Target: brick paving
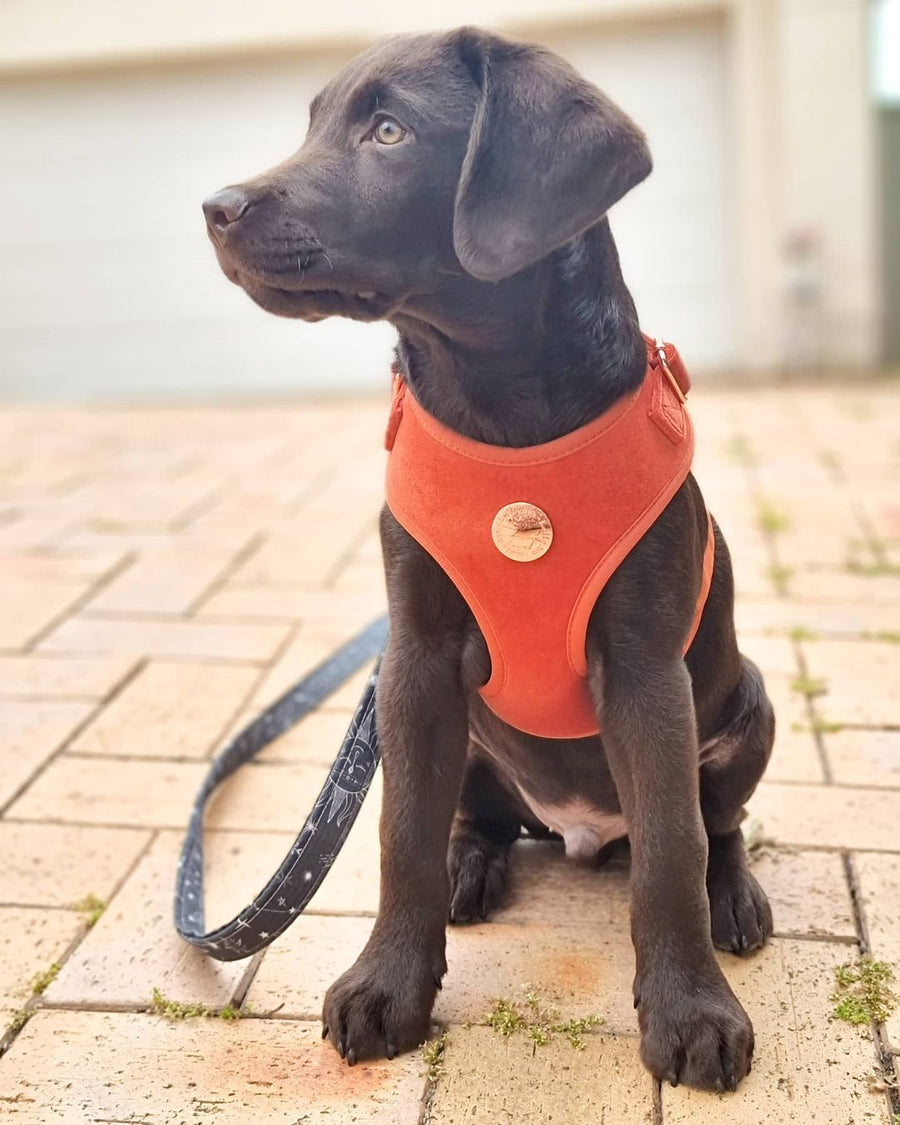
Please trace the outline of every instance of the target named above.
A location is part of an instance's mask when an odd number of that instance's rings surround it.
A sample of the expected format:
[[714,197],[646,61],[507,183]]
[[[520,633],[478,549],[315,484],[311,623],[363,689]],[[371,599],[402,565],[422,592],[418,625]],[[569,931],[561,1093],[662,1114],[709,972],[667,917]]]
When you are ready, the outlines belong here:
[[[307,914],[261,958],[221,966],[181,944],[171,926],[171,896],[180,835],[207,760],[227,737],[384,606],[375,522],[381,493],[383,403],[291,405],[276,408],[0,411],[0,1116],[12,1122],[266,1123],[552,1123],[801,1122],[886,1125],[900,1120],[900,1012],[878,1027],[853,1028],[832,1018],[834,968],[864,950],[900,968],[900,387],[884,382],[840,387],[694,391],[698,477],[735,558],[742,647],[762,665],[781,720],[773,763],[749,810],[755,869],[772,900],[777,933],[768,949],[744,961],[722,954],[722,965],[757,1026],[755,1067],[737,1094],[724,1097],[655,1085],[638,1061],[628,930],[627,866],[619,859],[598,873],[565,864],[556,845],[524,841],[513,850],[514,895],[494,922],[450,932],[449,971],[434,1017],[449,1034],[437,1077],[418,1055],[347,1069],[318,1037],[323,990],[364,944],[378,901],[378,783],[335,867]],[[279,861],[320,784],[360,689],[359,676],[224,788],[208,815],[209,919],[222,921],[248,900]],[[544,1046],[500,1036],[482,1022],[496,997],[519,998],[527,985],[568,1017],[600,1015],[581,1052],[559,1037]],[[178,1002],[240,1007],[247,1018],[170,1020],[149,1011],[154,988]],[[59,973],[38,996],[33,980],[54,965]]]

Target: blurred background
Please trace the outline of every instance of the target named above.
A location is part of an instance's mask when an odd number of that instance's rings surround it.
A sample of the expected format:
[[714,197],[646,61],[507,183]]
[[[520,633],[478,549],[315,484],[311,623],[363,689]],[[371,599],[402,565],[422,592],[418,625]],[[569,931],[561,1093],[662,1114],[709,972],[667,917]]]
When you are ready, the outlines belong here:
[[199,202],[212,190],[260,171],[297,148],[305,132],[309,99],[346,60],[384,34],[473,22],[543,43],[560,52],[622,105],[649,134],[656,171],[611,214],[626,273],[647,330],[674,340],[700,377],[749,379],[787,372],[872,372],[900,359],[900,0],[440,0],[322,3],[305,0],[77,0],[4,0],[0,7],[0,400],[82,401],[265,397],[385,389],[393,330],[334,321],[312,326],[266,316],[220,274],[204,231]]

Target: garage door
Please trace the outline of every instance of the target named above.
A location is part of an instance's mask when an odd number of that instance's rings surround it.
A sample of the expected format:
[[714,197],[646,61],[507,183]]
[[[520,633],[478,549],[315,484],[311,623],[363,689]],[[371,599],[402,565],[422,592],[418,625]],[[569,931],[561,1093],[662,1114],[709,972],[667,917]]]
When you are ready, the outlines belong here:
[[729,94],[725,66],[725,26],[718,20],[689,20],[646,25],[618,33],[556,37],[546,40],[624,108],[647,133],[654,160],[653,174],[610,212],[610,221],[618,245],[624,276],[635,298],[644,330],[674,341],[693,370],[727,368],[736,362],[735,274],[731,172],[726,140],[728,133]]
[[[279,59],[161,70],[11,81],[0,87],[0,142],[6,148],[0,198],[4,220],[0,233],[0,395],[11,397],[114,398],[222,393],[238,395],[385,386],[393,330],[334,321],[312,326],[267,317],[221,277],[203,232],[199,202],[210,190],[277,162],[302,140],[308,100],[345,59],[337,52],[308,59]],[[718,366],[732,359],[733,339],[721,30],[714,22],[656,25],[546,39],[626,107],[649,133],[656,161],[655,174],[613,213],[627,281],[637,297],[645,327],[672,337],[696,366]]]

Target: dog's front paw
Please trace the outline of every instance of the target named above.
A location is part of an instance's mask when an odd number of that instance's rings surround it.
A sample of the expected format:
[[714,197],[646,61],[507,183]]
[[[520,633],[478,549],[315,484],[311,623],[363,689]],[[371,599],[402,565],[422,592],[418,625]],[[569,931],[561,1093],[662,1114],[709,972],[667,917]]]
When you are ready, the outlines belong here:
[[452,837],[448,855],[448,868],[451,884],[450,922],[459,924],[485,920],[502,902],[507,885],[509,845],[499,844],[475,834],[466,834]]
[[323,1033],[350,1065],[365,1059],[392,1058],[419,1045],[430,1037],[432,1007],[446,965],[442,956],[433,958],[433,964],[418,964],[400,947],[390,959],[370,957],[365,950],[356,963],[329,988],[325,998],[323,1012]]
[[672,972],[636,984],[635,993],[641,1031],[641,1057],[655,1078],[721,1092],[733,1091],[750,1070],[754,1046],[754,1035],[750,1020],[720,972],[697,978]]

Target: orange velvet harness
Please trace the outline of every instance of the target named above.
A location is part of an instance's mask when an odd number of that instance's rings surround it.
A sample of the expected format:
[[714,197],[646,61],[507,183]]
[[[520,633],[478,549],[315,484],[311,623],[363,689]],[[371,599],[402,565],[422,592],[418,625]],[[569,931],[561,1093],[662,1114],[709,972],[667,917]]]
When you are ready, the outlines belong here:
[[[578,738],[598,733],[599,726],[587,685],[586,632],[591,611],[609,578],[676,493],[690,470],[694,445],[693,428],[683,400],[691,382],[674,346],[648,341],[648,367],[642,386],[585,427],[538,446],[510,448],[484,444],[455,433],[426,412],[396,375],[388,433],[387,504],[397,520],[444,569],[470,607],[485,637],[493,669],[479,692],[490,709],[512,727],[547,738]],[[521,562],[502,554],[492,535],[492,524],[502,507],[520,501],[539,507],[552,525],[552,542],[544,555]],[[683,649],[686,653],[698,627],[708,594],[715,557],[711,519],[695,616]]]

